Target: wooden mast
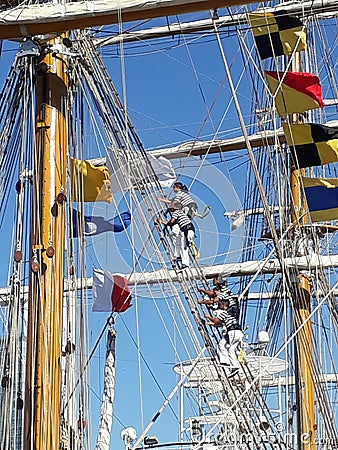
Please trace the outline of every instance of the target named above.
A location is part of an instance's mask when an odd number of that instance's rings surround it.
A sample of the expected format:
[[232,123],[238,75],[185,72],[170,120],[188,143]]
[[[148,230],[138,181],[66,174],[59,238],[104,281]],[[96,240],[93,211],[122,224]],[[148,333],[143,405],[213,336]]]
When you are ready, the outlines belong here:
[[[294,324],[296,331],[305,321],[305,325],[301,328],[295,341],[295,358],[297,410],[298,433],[298,444],[300,449],[314,449],[315,429],[314,396],[314,386],[311,374],[312,356],[312,329],[311,322],[308,318],[310,314],[311,306],[310,282],[308,277],[303,274],[299,274],[294,291]],[[292,200],[295,206],[294,219],[298,226],[306,224],[305,205],[305,199],[302,197],[300,179],[302,175],[302,170],[298,170],[292,165],[291,172],[291,178]]]
[[[295,340],[295,346],[294,350],[295,354],[295,369],[297,412],[297,440],[298,448],[302,450],[308,450],[315,448],[315,422],[314,399],[314,386],[311,374],[311,368],[313,361],[312,354],[313,350],[312,341],[312,326],[309,317],[311,309],[311,290],[309,277],[303,273],[300,273],[295,281],[294,298],[292,303],[294,310],[294,326],[297,331],[300,327],[300,330]],[[307,204],[301,186],[301,178],[304,174],[304,169],[297,170],[293,164],[291,167],[291,197],[294,208],[292,219],[296,226],[295,231],[301,227],[304,231],[304,226],[307,222]],[[295,58],[293,63],[295,71],[301,71],[301,61],[300,54],[296,53]],[[295,122],[299,122],[298,114],[293,117],[291,115],[289,119]],[[305,250],[300,246],[302,252],[302,256],[305,255]]]
[[[27,347],[27,360],[24,444],[24,449],[46,450],[59,449],[60,377],[60,356],[61,342],[64,258],[65,202],[67,134],[66,109],[67,81],[67,65],[61,54],[57,54],[45,47],[43,51],[48,49],[38,63],[36,78],[36,140],[33,169],[34,196],[32,218],[32,233],[31,237],[32,251]],[[51,49],[55,43],[62,43],[60,39],[47,43]]]

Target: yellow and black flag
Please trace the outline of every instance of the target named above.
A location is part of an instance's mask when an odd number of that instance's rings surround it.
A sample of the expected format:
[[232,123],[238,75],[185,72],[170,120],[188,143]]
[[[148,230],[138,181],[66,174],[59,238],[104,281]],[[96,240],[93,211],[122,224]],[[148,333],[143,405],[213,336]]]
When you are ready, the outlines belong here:
[[279,116],[283,117],[289,114],[303,112],[311,109],[322,108],[325,106],[322,98],[322,89],[317,76],[313,74],[304,72],[287,72],[285,73],[273,71],[266,71],[265,73],[271,93],[275,96],[275,105]]
[[300,168],[322,165],[338,161],[338,128],[311,123],[307,124],[290,124],[284,123],[283,127],[287,142],[289,146],[296,164]]
[[280,9],[280,11],[260,13],[250,13],[249,17],[252,31],[260,57],[263,59],[284,55],[291,55],[295,51],[303,51],[306,47],[306,35],[303,23],[296,17],[292,15],[288,15],[286,11]]

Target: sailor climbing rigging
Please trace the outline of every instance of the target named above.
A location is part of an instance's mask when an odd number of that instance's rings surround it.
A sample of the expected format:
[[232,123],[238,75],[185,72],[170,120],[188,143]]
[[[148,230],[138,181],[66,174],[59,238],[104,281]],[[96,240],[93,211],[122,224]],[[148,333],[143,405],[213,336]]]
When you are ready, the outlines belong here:
[[234,317],[238,320],[240,311],[238,297],[234,294],[232,292],[227,286],[223,286],[225,287],[222,289],[218,287],[217,286],[214,290],[215,298],[213,299],[219,302],[223,300],[227,300],[229,303],[227,311],[230,315]]
[[189,246],[195,235],[195,229],[191,220],[182,208],[182,204],[178,202],[172,202],[168,210],[172,217],[166,222],[159,218],[160,223],[162,223],[167,227],[171,228],[174,251],[174,257],[173,266],[177,267],[180,262],[181,264],[180,270],[189,267]]
[[201,288],[198,288],[198,291],[204,293],[205,297],[197,302],[200,304],[205,304],[210,308],[215,310],[219,308],[219,302],[222,300],[228,300],[229,306],[227,311],[238,320],[240,311],[238,298],[227,286],[225,282],[220,283],[216,277],[213,280],[214,288],[213,290],[209,290]]
[[187,214],[190,219],[194,218],[198,211],[198,207],[196,203],[191,196],[188,191],[188,189],[183,183],[179,182],[175,182],[173,185],[174,197],[171,199],[164,198],[162,197],[158,197],[158,201],[159,200],[165,203],[170,204],[173,202],[177,202],[181,203],[183,211]]
[[[214,294],[213,289],[206,289],[198,287],[197,290],[202,293],[212,298],[214,297]],[[225,285],[225,283],[223,282],[219,282],[220,278],[219,276],[215,276],[212,281],[213,283],[214,289],[215,287],[219,287],[222,289]]]
[[219,309],[215,313],[216,317],[210,316],[209,314],[205,314],[206,319],[208,319],[208,324],[218,327],[222,327],[222,337],[218,344],[218,353],[220,364],[230,369],[230,375],[234,376],[238,371],[240,367],[240,364],[237,357],[236,351],[243,339],[243,333],[237,319],[229,313],[229,301],[225,299],[219,301]]

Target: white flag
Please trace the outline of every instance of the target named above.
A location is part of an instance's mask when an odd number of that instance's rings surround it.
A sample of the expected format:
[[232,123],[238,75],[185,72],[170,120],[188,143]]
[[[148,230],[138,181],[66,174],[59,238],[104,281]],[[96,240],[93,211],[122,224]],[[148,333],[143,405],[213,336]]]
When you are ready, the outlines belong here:
[[139,155],[134,152],[113,151],[112,149],[107,149],[106,164],[110,173],[111,180],[111,191],[114,193],[130,189],[133,185],[137,185],[137,182],[146,181],[153,183],[156,175],[159,182],[162,187],[170,187],[176,179],[175,171],[170,161],[167,159],[161,156],[157,158],[147,153],[147,158],[154,172],[150,170],[149,165],[142,155]]

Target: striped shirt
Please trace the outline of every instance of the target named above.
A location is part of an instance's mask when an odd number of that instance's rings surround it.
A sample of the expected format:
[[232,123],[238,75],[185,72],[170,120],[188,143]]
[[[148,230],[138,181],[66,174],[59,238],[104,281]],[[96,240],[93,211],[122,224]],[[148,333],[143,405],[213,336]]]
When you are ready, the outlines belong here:
[[215,311],[215,316],[222,322],[223,330],[227,332],[234,330],[240,330],[240,327],[238,322],[236,318],[228,312],[228,310],[219,309]]
[[223,285],[220,289],[221,293],[216,296],[221,300],[221,299],[223,300],[225,299],[231,301],[231,300],[234,296],[232,292],[228,287],[224,286]]
[[188,206],[193,203],[195,203],[194,201],[188,192],[183,191],[179,191],[175,196],[172,201],[175,202],[179,202],[183,205],[181,206],[184,207]]
[[179,226],[181,230],[187,226],[192,225],[191,222],[191,221],[187,215],[181,210],[175,210],[172,214],[171,216]]
[[229,301],[229,305],[227,310],[229,314],[236,318],[237,320],[239,317],[240,311],[238,297],[232,293],[232,292],[228,287],[224,286],[222,287],[221,288],[221,292],[216,297],[220,300],[224,300],[224,299]]

